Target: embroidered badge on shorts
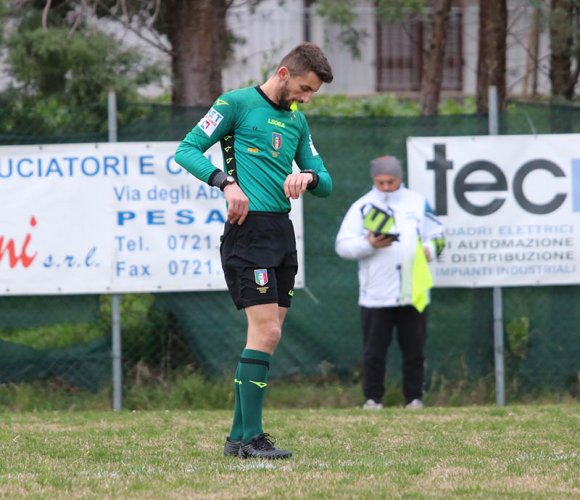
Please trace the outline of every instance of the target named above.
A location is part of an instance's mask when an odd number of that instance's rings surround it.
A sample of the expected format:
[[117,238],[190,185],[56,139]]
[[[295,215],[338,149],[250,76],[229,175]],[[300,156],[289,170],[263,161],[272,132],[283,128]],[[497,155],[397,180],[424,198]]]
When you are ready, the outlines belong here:
[[277,150],[281,149],[282,145],[282,136],[280,133],[274,132],[272,134],[272,147],[276,150]]
[[257,285],[263,286],[267,284],[268,282],[268,276],[267,269],[255,269],[254,271],[255,281]]
[[267,269],[255,269],[254,271],[255,281],[258,286],[257,289],[261,294],[265,294],[268,291],[269,287],[265,286],[268,282],[268,276]]

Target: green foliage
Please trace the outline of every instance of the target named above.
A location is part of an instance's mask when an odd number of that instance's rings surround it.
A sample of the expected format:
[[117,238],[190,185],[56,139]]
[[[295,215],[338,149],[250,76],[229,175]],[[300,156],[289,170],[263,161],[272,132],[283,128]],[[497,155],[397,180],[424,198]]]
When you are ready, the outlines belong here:
[[67,133],[82,131],[86,133],[91,132],[106,131],[107,117],[106,103],[86,105],[81,108],[66,103],[66,98],[61,95],[44,96],[38,95],[27,96],[14,87],[0,93],[0,107],[4,110],[0,115],[0,129],[4,132],[15,132],[22,134],[27,132],[36,136],[44,134]]
[[344,95],[332,95],[322,94],[316,96],[308,105],[300,106],[300,110],[308,116],[417,116],[421,113],[417,102],[409,100],[408,101],[400,100],[391,95],[380,95],[364,97],[351,97]]
[[415,13],[419,12],[426,7],[426,0],[377,0],[376,4],[377,6],[377,11],[379,18],[385,21],[392,22],[400,20],[410,13]]
[[377,12],[379,19],[391,23],[399,21],[409,15],[421,12],[427,5],[427,0],[377,0]]
[[[111,295],[101,295],[100,300],[100,319],[94,324],[65,323],[39,327],[16,329],[0,329],[0,339],[38,349],[55,348],[63,348],[89,342],[101,336],[110,334],[112,327]],[[150,310],[155,297],[151,294],[123,294],[121,298],[121,310],[123,341],[129,349],[150,336],[158,329],[164,327],[159,323],[150,319],[155,315]]]
[[[99,100],[91,100],[89,104],[73,104],[66,95],[56,94],[48,96],[34,95],[24,97],[21,92],[13,88],[0,94],[0,106],[4,111],[0,116],[0,131],[5,132],[13,131],[21,134],[27,131],[33,131],[36,136],[44,134],[65,134],[82,132],[87,133],[107,133],[107,113],[106,100],[104,96]],[[352,117],[408,116],[413,117],[420,117],[420,107],[417,101],[409,99],[400,99],[392,95],[380,95],[361,97],[353,97],[342,94],[338,95],[321,94],[316,96],[309,104],[299,107],[307,116]],[[151,113],[151,108],[144,106],[126,105],[129,101],[124,102],[118,99],[119,106],[117,115],[119,126],[146,120]],[[475,101],[472,97],[461,100],[456,99],[443,101],[440,107],[440,115],[463,114],[471,114],[475,112]],[[248,85],[257,83],[248,81]]]
[[13,76],[23,83],[27,94],[46,96],[57,95],[70,104],[77,104],[103,101],[110,90],[115,90],[120,100],[135,99],[138,87],[152,82],[160,78],[162,72],[156,67],[142,65],[140,53],[133,49],[121,49],[114,39],[100,31],[69,33],[65,28],[55,28],[47,29],[37,28],[30,30],[17,31],[8,40],[9,55],[8,60]]
[[13,384],[0,384],[0,411],[4,412],[49,411],[75,410],[88,409],[105,411],[111,409],[112,401],[109,388],[101,390],[97,393],[93,393],[72,387],[56,381]]
[[[181,370],[169,377],[161,378],[143,376],[142,372],[132,370],[124,374],[123,409],[130,411],[180,410],[221,410],[233,408],[233,386],[231,376],[208,378],[198,371]],[[77,388],[57,379],[51,381],[0,385],[0,411],[32,411],[111,410],[112,399],[110,386],[95,392],[91,392]],[[265,403],[266,409],[304,409],[359,408],[363,401],[360,383],[346,382],[308,378],[291,380],[281,379],[270,379],[270,388]],[[488,379],[451,381],[440,378],[436,387],[424,394],[424,398],[427,408],[489,405],[494,403],[493,381]],[[532,404],[574,403],[576,399],[568,393],[551,390],[538,391],[521,395],[508,384],[508,400],[510,404],[521,403]],[[388,408],[402,408],[403,400],[400,384],[388,381],[383,403]]]
[[0,339],[14,343],[28,346],[37,349],[64,348],[89,342],[103,335],[102,329],[98,325],[84,324],[74,324],[62,323],[64,324],[52,325],[43,327],[20,329],[0,329]]
[[476,101],[475,97],[471,96],[467,96],[460,99],[447,99],[443,100],[439,106],[439,115],[456,115],[475,114],[477,111],[476,105]]
[[[133,101],[138,99],[140,87],[159,81],[164,74],[159,65],[145,64],[142,56],[136,49],[123,49],[114,38],[102,32],[84,27],[73,31],[65,26],[59,27],[41,28],[38,16],[33,14],[25,16],[6,40],[8,51],[7,63],[11,74],[17,83],[0,94],[0,104],[4,112],[0,115],[0,129],[4,131],[23,129],[23,125],[33,123],[35,134],[49,133],[58,130],[62,132],[84,130],[103,131],[106,126],[106,104],[108,91],[115,91],[119,101]],[[79,114],[78,108],[83,106],[84,112]]]
[[[308,104],[299,108],[307,116],[358,117],[403,116],[416,117],[420,116],[420,104],[415,100],[398,98],[393,95],[383,94],[359,97],[353,97],[342,94],[332,95],[322,94],[317,96]],[[449,99],[442,102],[439,111],[441,115],[471,114],[475,113],[475,99],[471,97],[462,99]]]
[[580,32],[576,18],[580,12],[580,2],[576,0],[570,0],[566,2],[553,2],[549,12],[548,23],[551,30],[551,36],[550,41],[552,45],[551,50],[555,53],[567,56],[573,60],[576,59],[580,49]]
[[[156,297],[152,294],[122,294],[121,299],[121,305],[120,309],[122,337],[123,361],[125,367],[146,377],[159,376],[158,374],[163,368],[166,358],[169,354],[167,350],[167,338],[172,335],[172,329],[167,316],[161,312],[151,309]],[[110,296],[102,296],[102,320],[106,334],[112,330],[111,317],[112,319],[111,300]]]
[[233,394],[231,377],[216,379],[207,379],[199,372],[179,374],[174,380],[156,381],[152,380],[138,383],[129,384],[126,388],[124,396],[124,407],[131,410],[154,410],[162,408],[169,409],[228,409],[233,406]]
[[506,332],[510,348],[514,355],[519,358],[525,358],[527,353],[530,331],[530,317],[519,317],[511,320],[506,326]]
[[6,19],[6,0],[0,0],[0,46],[2,45],[2,41],[4,33],[4,26]]

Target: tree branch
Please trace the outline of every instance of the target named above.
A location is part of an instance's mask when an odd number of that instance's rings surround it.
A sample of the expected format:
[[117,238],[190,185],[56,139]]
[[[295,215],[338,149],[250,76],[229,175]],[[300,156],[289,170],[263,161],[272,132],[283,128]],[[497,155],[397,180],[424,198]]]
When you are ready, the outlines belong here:
[[[128,16],[123,21],[123,15],[118,15],[114,10],[109,11],[110,15],[113,20],[118,21],[125,26],[126,29],[134,34],[143,41],[162,52],[170,55],[172,53],[172,49],[162,42],[160,35],[159,37],[155,31],[148,28],[149,34],[156,34],[152,37],[148,37],[142,34],[141,30],[134,28],[129,21]],[[124,15],[129,16],[126,10],[123,6],[127,7],[123,0],[119,0],[122,4],[121,9]],[[100,0],[95,0],[95,6],[99,4],[105,8],[107,6]]]
[[48,28],[47,23],[48,13],[50,9],[52,0],[46,0],[45,6],[44,6],[42,14],[42,26],[46,31]]

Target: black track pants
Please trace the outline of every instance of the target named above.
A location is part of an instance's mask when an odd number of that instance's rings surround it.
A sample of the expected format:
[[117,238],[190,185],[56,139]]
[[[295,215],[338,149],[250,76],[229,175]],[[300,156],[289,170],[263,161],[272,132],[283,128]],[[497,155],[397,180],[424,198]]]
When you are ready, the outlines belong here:
[[385,388],[384,384],[385,378],[387,352],[392,339],[393,329],[396,328],[398,341],[403,360],[403,392],[406,404],[415,399],[421,399],[423,387],[427,316],[427,308],[421,314],[413,306],[403,306],[399,307],[377,308],[361,307],[361,314],[363,333],[363,392],[366,399],[372,399],[380,403],[384,394]]

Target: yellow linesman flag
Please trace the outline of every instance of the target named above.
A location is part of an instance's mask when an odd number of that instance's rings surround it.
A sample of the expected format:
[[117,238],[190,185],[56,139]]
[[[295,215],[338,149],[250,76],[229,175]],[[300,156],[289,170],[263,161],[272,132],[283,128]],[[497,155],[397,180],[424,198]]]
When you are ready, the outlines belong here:
[[416,308],[419,313],[423,312],[429,302],[428,294],[433,285],[433,281],[428,262],[424,252],[423,246],[421,240],[418,239],[412,273],[412,305]]

